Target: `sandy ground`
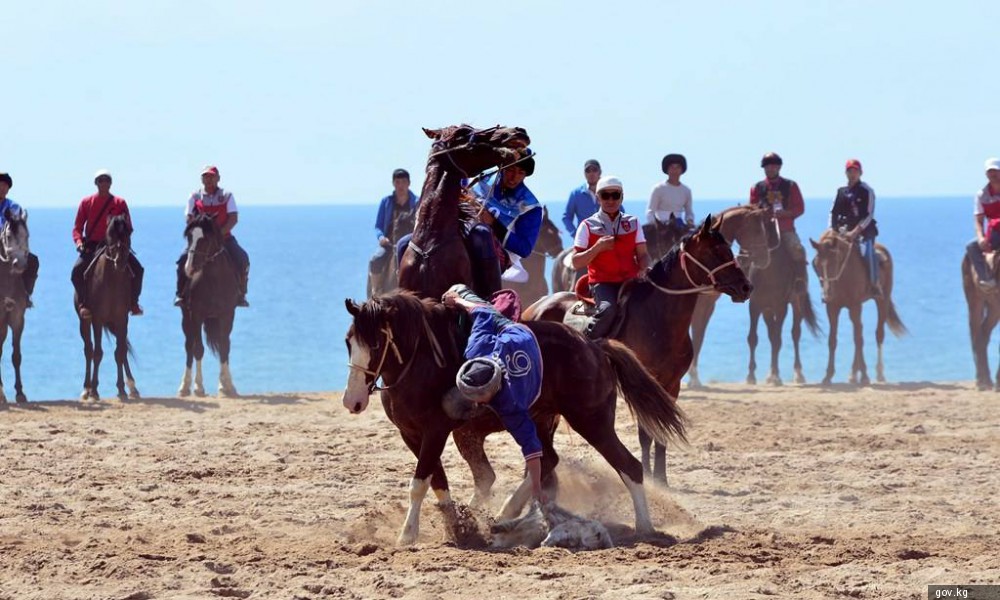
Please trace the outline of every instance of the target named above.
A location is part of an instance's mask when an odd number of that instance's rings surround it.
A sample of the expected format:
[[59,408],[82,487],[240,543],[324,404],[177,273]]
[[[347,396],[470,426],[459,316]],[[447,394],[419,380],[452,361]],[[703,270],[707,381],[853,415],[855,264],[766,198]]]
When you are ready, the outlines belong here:
[[[684,392],[682,403],[691,420],[689,446],[671,449],[670,488],[649,490],[652,518],[662,534],[638,541],[631,533],[632,509],[623,486],[598,455],[571,432],[559,431],[561,504],[605,522],[620,545],[610,550],[576,554],[560,549],[493,551],[461,549],[446,543],[442,519],[431,498],[424,506],[420,541],[414,547],[396,548],[394,541],[403,519],[414,461],[376,401],[361,417],[345,413],[336,394],[288,394],[227,400],[187,401],[164,399],[82,405],[71,401],[0,408],[0,599],[316,598],[926,598],[927,583],[997,583],[1000,578],[998,491],[1000,487],[1000,398],[961,384],[915,384],[862,389],[850,388],[716,386],[705,392]],[[497,492],[511,491],[521,471],[517,448],[506,435],[496,435],[488,443],[500,475]],[[470,473],[450,443],[444,457],[457,500],[471,496]],[[618,419],[620,435],[634,448],[634,426],[623,407]]]

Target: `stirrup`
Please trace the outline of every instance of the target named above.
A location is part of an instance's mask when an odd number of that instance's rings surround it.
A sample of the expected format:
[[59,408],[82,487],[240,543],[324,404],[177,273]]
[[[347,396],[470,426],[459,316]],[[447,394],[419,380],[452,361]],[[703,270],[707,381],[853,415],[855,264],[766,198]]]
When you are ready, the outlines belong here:
[[237,301],[237,307],[248,307],[250,306],[245,296],[240,296]]
[[141,306],[137,302],[131,306],[129,311],[132,316],[143,316],[144,312]]
[[184,303],[184,298],[180,295],[175,295],[174,302],[173,300],[173,305],[177,307],[182,307]]

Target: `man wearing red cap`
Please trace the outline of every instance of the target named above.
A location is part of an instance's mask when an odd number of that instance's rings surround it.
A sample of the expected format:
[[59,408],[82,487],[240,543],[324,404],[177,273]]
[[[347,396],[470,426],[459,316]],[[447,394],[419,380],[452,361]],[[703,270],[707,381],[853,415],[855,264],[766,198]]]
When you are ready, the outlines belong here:
[[[202,187],[194,192],[187,201],[186,216],[188,224],[196,213],[207,213],[212,215],[216,223],[221,229],[224,239],[224,245],[230,258],[235,263],[238,276],[239,290],[238,306],[245,307],[249,306],[246,297],[248,280],[249,264],[248,256],[231,233],[238,221],[237,207],[232,193],[219,187],[220,173],[216,166],[206,166],[201,173]],[[184,251],[177,262],[177,285],[174,306],[182,306],[188,281],[184,267],[187,255]]]
[[[85,320],[91,318],[84,282],[86,270],[105,241],[108,219],[113,216],[125,215],[131,232],[132,224],[129,210],[125,200],[110,193],[112,178],[109,171],[102,169],[95,174],[94,182],[98,192],[81,200],[72,233],[72,237],[79,256],[72,269],[71,278],[76,293],[78,310],[81,318]],[[129,268],[132,274],[132,293],[130,313],[138,317],[144,313],[139,303],[142,286],[144,270],[134,253],[129,253]]]
[[805,292],[807,288],[807,261],[805,251],[795,229],[794,220],[804,213],[804,201],[797,183],[779,176],[783,163],[782,159],[777,153],[769,152],[762,157],[761,166],[765,172],[765,179],[756,183],[750,193],[750,204],[770,208],[779,228],[781,239],[781,245],[791,256],[795,264],[794,274],[795,292]]
[[874,217],[875,199],[875,192],[869,185],[861,181],[862,169],[860,161],[856,159],[851,159],[846,162],[845,169],[848,185],[839,188],[831,211],[830,228],[844,234],[853,241],[858,241],[869,270],[871,292],[873,296],[880,297],[882,293],[878,278],[878,259],[875,252],[875,239],[878,233]]

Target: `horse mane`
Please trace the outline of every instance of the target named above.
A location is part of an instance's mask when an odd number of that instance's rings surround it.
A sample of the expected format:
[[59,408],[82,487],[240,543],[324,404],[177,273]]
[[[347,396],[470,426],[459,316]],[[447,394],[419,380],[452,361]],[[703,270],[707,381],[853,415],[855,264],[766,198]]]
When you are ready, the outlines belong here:
[[195,213],[190,221],[186,226],[184,230],[184,237],[188,237],[191,231],[196,228],[200,227],[206,230],[206,234],[214,234],[217,230],[216,224],[214,218],[209,213]]
[[[397,341],[402,340],[404,345],[427,336],[424,326],[425,319],[434,331],[441,329],[443,324],[447,324],[447,345],[446,354],[453,357],[460,353],[456,339],[458,327],[454,309],[449,308],[434,299],[420,297],[408,290],[397,290],[392,293],[374,297],[360,306],[360,311],[354,320],[355,332],[366,345],[373,347],[380,338],[382,329],[387,320],[391,319],[393,336]],[[445,341],[439,338],[439,342]]]

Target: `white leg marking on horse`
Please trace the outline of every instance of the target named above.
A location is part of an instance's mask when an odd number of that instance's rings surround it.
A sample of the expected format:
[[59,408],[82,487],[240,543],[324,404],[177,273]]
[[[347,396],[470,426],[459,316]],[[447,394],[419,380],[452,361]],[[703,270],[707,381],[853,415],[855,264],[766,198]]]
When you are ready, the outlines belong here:
[[192,374],[190,368],[186,367],[182,379],[182,381],[178,390],[178,396],[183,397],[190,395],[191,391],[191,384]]
[[631,496],[633,502],[635,513],[635,532],[643,534],[653,533],[654,529],[650,518],[647,500],[643,484],[634,482],[625,473],[619,473]]
[[453,503],[449,490],[439,490],[435,489],[434,492],[436,496],[439,503],[444,504]]
[[342,398],[343,406],[352,413],[359,413],[365,410],[369,401],[368,386],[366,382],[366,375],[362,369],[369,369],[370,353],[368,348],[352,339],[350,362],[352,367],[349,371],[347,386]]
[[425,479],[412,478],[410,486],[410,504],[404,525],[397,542],[400,545],[409,545],[416,541],[419,531],[419,519],[421,506],[424,498],[430,486],[430,475]]
[[508,520],[518,517],[527,503],[531,496],[531,478],[526,476],[518,487],[507,499],[504,503],[496,520]]
[[202,370],[202,361],[197,359],[196,363],[195,380],[194,378],[195,388],[195,394],[199,396],[205,396],[205,392],[204,388]]

